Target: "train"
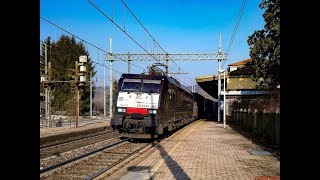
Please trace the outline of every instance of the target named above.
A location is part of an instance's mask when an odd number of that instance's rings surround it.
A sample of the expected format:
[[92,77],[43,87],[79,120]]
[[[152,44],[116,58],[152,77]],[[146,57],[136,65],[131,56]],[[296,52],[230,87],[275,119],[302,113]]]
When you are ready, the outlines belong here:
[[211,104],[215,103],[211,100],[207,99],[196,92],[192,92],[185,86],[175,79],[164,74],[145,74],[122,74],[118,82],[118,92],[116,98],[115,111],[110,124],[113,129],[118,131],[124,137],[139,139],[150,139],[157,138],[167,132],[173,131],[199,118],[209,118],[205,115],[213,114],[214,109]]
[[218,104],[218,100],[214,98],[210,99],[207,98],[200,94],[196,92],[193,93],[194,100],[197,104],[198,113],[198,118],[202,119],[213,120],[217,120],[217,115],[218,109],[217,111]]

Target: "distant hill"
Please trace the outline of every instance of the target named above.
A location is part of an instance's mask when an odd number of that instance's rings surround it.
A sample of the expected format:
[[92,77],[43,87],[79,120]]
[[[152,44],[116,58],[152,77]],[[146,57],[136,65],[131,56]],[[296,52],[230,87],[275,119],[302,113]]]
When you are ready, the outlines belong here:
[[[94,110],[98,111],[103,112],[103,99],[104,95],[103,88],[102,86],[98,86],[97,88],[96,86],[95,92],[94,99],[93,97]],[[109,86],[106,86],[106,96],[109,95]],[[109,106],[108,103],[106,104],[107,108],[107,110]]]
[[[101,86],[95,87],[96,88],[95,91],[96,89],[96,94],[99,93],[103,93],[103,87]],[[106,88],[106,93],[109,93],[109,86],[106,86],[105,90]]]

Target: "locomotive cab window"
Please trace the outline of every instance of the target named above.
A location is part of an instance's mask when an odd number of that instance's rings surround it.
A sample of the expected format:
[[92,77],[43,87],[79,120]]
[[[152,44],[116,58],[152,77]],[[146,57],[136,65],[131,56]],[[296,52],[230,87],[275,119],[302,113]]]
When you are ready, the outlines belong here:
[[129,79],[125,78],[123,81],[123,83],[121,89],[123,91],[136,91],[150,93],[160,93],[161,89],[161,80],[157,80],[141,79]]
[[143,82],[143,86],[142,90],[143,92],[152,93],[160,93],[161,87],[161,80],[152,80],[144,79]]
[[121,90],[126,91],[141,91],[142,84],[141,83],[141,79],[126,79],[126,77],[123,81],[123,83],[121,89]]

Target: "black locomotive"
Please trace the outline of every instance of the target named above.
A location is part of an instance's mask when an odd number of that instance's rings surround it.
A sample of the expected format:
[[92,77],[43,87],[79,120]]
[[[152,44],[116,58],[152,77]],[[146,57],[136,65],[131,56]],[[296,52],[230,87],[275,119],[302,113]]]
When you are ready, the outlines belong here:
[[[123,74],[119,80],[118,85],[118,92],[114,115],[111,119],[111,127],[118,130],[122,135],[123,137],[140,138],[147,139],[152,138],[156,138],[160,135],[168,131],[172,131],[195,120],[198,116],[198,112],[204,113],[207,99],[203,98],[198,94],[197,96],[180,83],[174,78],[163,75],[141,74]],[[200,104],[200,110],[198,107]]]

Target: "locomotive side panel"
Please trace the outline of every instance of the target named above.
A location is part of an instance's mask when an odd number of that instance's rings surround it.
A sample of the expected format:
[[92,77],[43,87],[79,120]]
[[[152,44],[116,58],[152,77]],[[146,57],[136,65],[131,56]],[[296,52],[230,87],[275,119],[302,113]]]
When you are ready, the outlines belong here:
[[197,114],[198,118],[205,118],[205,98],[197,93],[193,93],[194,99],[194,100],[197,104]]
[[160,134],[161,134],[167,129],[168,125],[168,119],[173,115],[173,111],[172,113],[171,109],[169,95],[168,90],[167,92],[168,86],[168,82],[166,81],[164,81],[163,86],[163,90],[161,96],[160,103],[159,101],[158,122],[158,126],[161,126],[157,128],[157,132]]
[[175,116],[176,120],[178,120],[182,121],[182,124],[185,124],[185,122],[187,119],[192,117],[193,111],[193,99],[191,95],[179,88],[178,87],[177,93],[176,108],[176,112]]
[[191,96],[183,91],[179,88],[177,92],[176,109],[176,119],[180,119],[184,117],[187,117],[192,115],[193,103],[192,96]]

